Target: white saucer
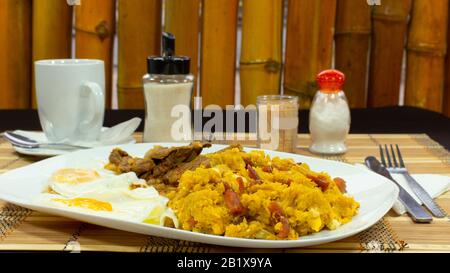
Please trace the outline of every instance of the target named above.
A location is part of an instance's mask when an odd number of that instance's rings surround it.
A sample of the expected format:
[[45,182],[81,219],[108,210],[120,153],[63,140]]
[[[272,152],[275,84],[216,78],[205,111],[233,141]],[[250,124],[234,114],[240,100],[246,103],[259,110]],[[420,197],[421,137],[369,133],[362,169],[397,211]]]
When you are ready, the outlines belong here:
[[[72,150],[47,149],[41,148],[24,148],[12,146],[15,151],[21,154],[26,155],[41,157],[51,157],[65,154],[77,151],[76,149]],[[29,131],[17,130],[13,132],[25,136],[34,140],[44,143],[48,141],[44,133],[36,131]],[[109,144],[110,145],[131,144],[136,143],[136,140],[131,136],[117,143]],[[105,146],[98,143],[90,145],[85,145],[87,146],[98,147]],[[105,129],[107,128],[102,128]]]

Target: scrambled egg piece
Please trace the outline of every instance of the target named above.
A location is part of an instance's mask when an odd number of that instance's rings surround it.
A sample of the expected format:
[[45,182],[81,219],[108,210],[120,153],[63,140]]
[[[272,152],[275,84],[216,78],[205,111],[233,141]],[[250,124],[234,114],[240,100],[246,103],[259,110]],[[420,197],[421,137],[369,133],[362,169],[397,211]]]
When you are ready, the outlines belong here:
[[202,166],[193,171],[187,171],[181,176],[177,190],[168,194],[169,206],[175,211],[182,229],[209,234],[246,238],[275,240],[280,239],[297,239],[301,236],[320,231],[325,228],[333,230],[350,221],[357,212],[359,205],[353,198],[345,194],[345,184],[341,178],[333,179],[325,173],[317,173],[310,170],[308,165],[297,163],[290,159],[271,158],[261,151],[255,151],[248,153],[243,152],[238,149],[230,149],[219,153],[207,155],[212,161],[207,167]]

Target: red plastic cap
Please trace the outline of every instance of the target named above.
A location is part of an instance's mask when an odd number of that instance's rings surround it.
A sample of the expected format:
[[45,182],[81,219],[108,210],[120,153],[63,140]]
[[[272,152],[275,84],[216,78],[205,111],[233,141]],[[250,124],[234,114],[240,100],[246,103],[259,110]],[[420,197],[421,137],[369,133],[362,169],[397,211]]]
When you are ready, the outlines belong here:
[[317,76],[316,80],[319,87],[321,91],[326,92],[338,92],[342,90],[345,82],[345,74],[340,71],[332,69],[328,70],[325,70],[319,73]]

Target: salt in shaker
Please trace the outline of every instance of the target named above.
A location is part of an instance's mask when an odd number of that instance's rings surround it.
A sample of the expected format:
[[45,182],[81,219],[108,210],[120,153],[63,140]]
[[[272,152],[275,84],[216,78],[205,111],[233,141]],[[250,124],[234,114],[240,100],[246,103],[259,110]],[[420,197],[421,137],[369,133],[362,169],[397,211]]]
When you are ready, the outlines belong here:
[[347,147],[345,143],[345,139],[349,132],[351,120],[349,106],[345,95],[343,91],[343,87],[345,80],[345,76],[342,72],[335,70],[326,70],[318,74],[317,79],[317,83],[320,89],[314,97],[310,111],[310,130],[312,142],[309,149],[312,153],[329,154],[341,154],[347,152]]

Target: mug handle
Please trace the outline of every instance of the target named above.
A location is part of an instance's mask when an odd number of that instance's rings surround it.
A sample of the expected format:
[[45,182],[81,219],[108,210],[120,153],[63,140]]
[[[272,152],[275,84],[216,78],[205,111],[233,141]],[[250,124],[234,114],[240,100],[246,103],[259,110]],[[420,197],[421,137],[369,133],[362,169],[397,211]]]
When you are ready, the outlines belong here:
[[84,131],[88,130],[98,124],[99,120],[103,118],[104,109],[105,105],[105,101],[104,94],[100,85],[94,82],[83,82],[81,90],[81,96],[86,96],[91,95],[91,97],[94,101],[94,109],[89,109],[90,113],[88,114],[88,118],[80,123],[80,130]]

